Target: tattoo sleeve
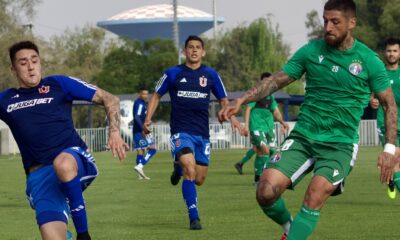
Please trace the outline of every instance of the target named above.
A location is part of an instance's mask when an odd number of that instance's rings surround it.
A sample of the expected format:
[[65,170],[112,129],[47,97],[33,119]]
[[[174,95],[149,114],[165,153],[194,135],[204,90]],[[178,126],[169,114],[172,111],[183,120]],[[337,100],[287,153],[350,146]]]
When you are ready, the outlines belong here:
[[398,118],[398,111],[394,97],[393,92],[391,88],[389,88],[384,91],[378,94],[377,95],[378,98],[382,106],[385,113],[386,142],[389,143],[395,144],[396,134],[397,136]]
[[261,99],[286,86],[296,80],[292,78],[282,71],[278,71],[271,76],[260,81],[257,85],[246,92],[244,96],[245,98],[243,104],[248,104],[246,103],[257,101]]
[[106,91],[99,88],[98,88],[92,100],[93,103],[99,104],[104,106],[106,114],[108,118],[109,124],[109,130],[111,134],[111,132],[120,131],[120,113],[119,115],[120,107],[119,98]]

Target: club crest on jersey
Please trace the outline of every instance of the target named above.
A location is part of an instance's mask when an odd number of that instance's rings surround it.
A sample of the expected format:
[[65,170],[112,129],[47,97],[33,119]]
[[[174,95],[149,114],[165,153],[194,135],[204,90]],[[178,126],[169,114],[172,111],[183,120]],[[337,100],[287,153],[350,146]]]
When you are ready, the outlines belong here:
[[200,86],[202,87],[206,87],[207,85],[207,78],[203,76],[199,78]]
[[50,86],[48,86],[42,85],[38,90],[40,94],[47,94],[50,90]]
[[356,63],[352,63],[349,67],[349,70],[352,74],[357,76],[358,75],[362,72],[362,65],[360,63],[354,62]]

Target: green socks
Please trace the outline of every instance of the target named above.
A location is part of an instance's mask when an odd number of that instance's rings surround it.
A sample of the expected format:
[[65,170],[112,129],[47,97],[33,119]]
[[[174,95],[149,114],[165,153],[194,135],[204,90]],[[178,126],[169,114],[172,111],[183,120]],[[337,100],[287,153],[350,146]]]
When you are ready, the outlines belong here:
[[261,206],[260,206],[264,213],[266,215],[273,220],[273,221],[282,226],[291,221],[291,215],[286,207],[284,202],[282,198],[280,196],[273,205],[267,207]]
[[303,205],[300,211],[295,218],[292,224],[291,225],[287,240],[306,240],[311,234],[314,230],[320,218],[320,212],[319,210],[315,210],[308,208]]
[[264,155],[262,156],[257,156],[255,161],[254,163],[254,167],[255,175],[257,176],[261,176],[262,172],[263,172],[264,166],[269,157],[269,155]]
[[242,165],[246,163],[248,161],[254,156],[255,152],[252,148],[250,149],[246,152],[244,157],[241,159],[239,163]]
[[398,191],[400,192],[400,170],[399,172],[395,172],[393,175],[393,181]]

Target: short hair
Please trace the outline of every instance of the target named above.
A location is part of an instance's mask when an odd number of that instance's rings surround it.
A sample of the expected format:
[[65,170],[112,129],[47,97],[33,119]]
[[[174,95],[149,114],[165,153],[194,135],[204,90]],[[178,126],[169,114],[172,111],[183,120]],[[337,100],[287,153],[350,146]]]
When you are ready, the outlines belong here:
[[200,41],[203,49],[204,49],[204,41],[199,37],[195,35],[190,35],[185,41],[185,48],[186,48],[190,40],[191,41],[193,40]]
[[10,47],[9,48],[9,55],[11,62],[12,65],[14,65],[14,63],[16,55],[17,52],[23,49],[30,49],[36,51],[39,56],[39,50],[36,44],[31,41],[27,40],[29,41],[21,41],[14,44]]
[[148,88],[145,86],[140,86],[139,88],[139,92],[146,91],[148,91]]
[[271,73],[269,72],[263,72],[260,76],[260,80],[262,80],[263,79],[271,76]]
[[353,0],[329,0],[325,3],[324,8],[324,10],[327,11],[331,10],[335,10],[343,12],[349,17],[356,17],[356,5]]
[[398,38],[390,37],[386,39],[384,43],[384,48],[385,48],[389,45],[396,45],[396,44],[400,46],[400,39]]

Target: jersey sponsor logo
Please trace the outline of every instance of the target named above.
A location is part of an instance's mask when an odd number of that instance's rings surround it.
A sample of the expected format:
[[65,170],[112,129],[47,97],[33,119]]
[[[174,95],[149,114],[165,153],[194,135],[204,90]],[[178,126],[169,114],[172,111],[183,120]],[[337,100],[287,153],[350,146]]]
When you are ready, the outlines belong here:
[[352,74],[357,76],[358,75],[362,72],[362,65],[360,63],[356,62],[352,63],[349,67],[349,70]]
[[207,85],[207,78],[203,76],[199,78],[200,86],[202,87],[206,87]]
[[320,55],[319,58],[319,63],[322,63],[323,59],[324,61],[324,56],[322,55]]
[[183,83],[187,83],[187,82],[186,78],[183,78],[178,82]]
[[8,105],[7,110],[8,114],[9,113],[16,110],[31,107],[33,107],[40,104],[49,104],[54,99],[52,98],[38,98],[40,99],[35,99],[19,102],[12,104]]
[[203,98],[207,98],[208,94],[206,93],[197,92],[189,91],[178,91],[177,95],[178,97],[191,98],[196,98],[194,99]]
[[38,90],[40,94],[47,94],[50,90],[50,86],[48,86],[42,85]]

